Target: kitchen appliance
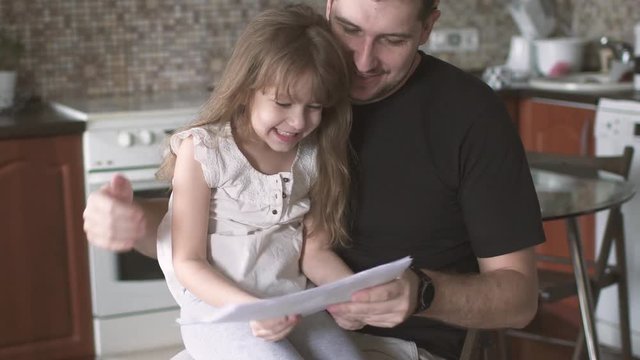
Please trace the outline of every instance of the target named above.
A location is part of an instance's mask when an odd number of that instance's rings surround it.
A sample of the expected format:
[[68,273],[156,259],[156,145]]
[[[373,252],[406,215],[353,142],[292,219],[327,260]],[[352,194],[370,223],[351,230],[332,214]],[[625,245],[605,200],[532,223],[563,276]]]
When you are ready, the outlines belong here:
[[506,66],[513,71],[515,77],[520,78],[528,77],[534,69],[533,64],[533,55],[532,40],[537,39],[544,38],[551,34],[555,28],[556,22],[553,9],[553,4],[552,0],[510,0],[508,7],[509,11],[520,32],[521,35],[512,37],[510,45],[510,49],[506,64]]
[[[595,128],[596,155],[618,155],[622,153],[625,146],[634,146],[634,154],[629,179],[640,191],[640,102],[624,100],[601,99],[596,113]],[[636,196],[621,207],[624,218],[628,284],[632,348],[635,356],[640,356],[640,260],[640,216],[640,195]],[[614,347],[620,347],[620,338],[618,312],[617,291],[616,287],[608,287],[601,292],[596,312],[598,337],[600,342]],[[608,214],[607,212],[599,212],[596,216],[596,250],[602,246],[602,238]],[[615,254],[612,254],[611,262],[615,264]]]
[[[207,92],[203,91],[167,93],[139,96],[125,96],[81,99],[77,98],[61,98],[53,104],[56,109],[76,118],[86,121],[86,131],[83,136],[83,150],[86,191],[87,195],[109,181],[114,173],[121,173],[131,180],[135,197],[149,197],[168,196],[168,184],[155,180],[155,173],[161,161],[166,136],[194,119],[208,96]],[[178,317],[178,308],[167,287],[157,262],[134,252],[116,253],[90,246],[89,252],[96,355],[104,355],[163,347],[181,343],[179,329],[175,321]]]
[[506,64],[509,69],[520,78],[529,76],[533,68],[533,54],[532,41],[522,36],[513,36],[510,41],[510,48]]
[[564,37],[558,38],[539,39],[534,41],[535,57],[536,68],[541,76],[548,77],[557,77],[566,75],[572,73],[578,72],[582,69],[583,55],[585,40],[575,37]]

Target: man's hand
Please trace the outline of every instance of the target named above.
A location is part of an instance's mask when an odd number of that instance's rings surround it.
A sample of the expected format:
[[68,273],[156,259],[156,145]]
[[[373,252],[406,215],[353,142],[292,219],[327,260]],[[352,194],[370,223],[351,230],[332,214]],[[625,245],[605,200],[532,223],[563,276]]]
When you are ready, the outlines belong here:
[[[435,296],[428,310],[416,315],[426,317],[462,327],[471,328],[520,328],[526,326],[536,313],[538,290],[537,270],[535,264],[534,248],[530,247],[510,253],[489,258],[478,258],[480,274],[453,274],[431,271],[426,272],[431,278],[436,289]],[[345,329],[358,329],[363,324],[381,327],[394,327],[413,314],[416,308],[419,280],[416,274],[409,270],[398,279],[382,285],[359,291],[353,295],[350,302],[332,305],[327,309],[333,316],[338,324]]]
[[380,327],[393,327],[401,323],[411,315],[416,307],[418,281],[417,276],[410,271],[406,271],[401,277],[388,283],[359,291],[353,294],[351,302],[332,305],[327,309],[341,327],[350,330],[360,329],[364,324]]
[[250,324],[251,329],[254,336],[259,337],[267,341],[277,341],[283,339],[290,333],[300,320],[300,315],[290,315],[280,318],[256,321],[251,321]]
[[111,181],[89,195],[83,215],[84,221],[84,230],[90,243],[98,247],[113,251],[127,251],[133,248],[137,240],[144,236],[146,229],[145,215],[142,209],[133,199],[133,189],[128,179],[121,175],[114,175]]
[[364,327],[366,324],[359,320],[355,319],[355,317],[347,312],[342,312],[339,310],[334,310],[334,312],[331,312],[330,309],[339,306],[335,305],[327,309],[330,314],[334,319],[337,324],[342,328],[346,330],[358,330]]

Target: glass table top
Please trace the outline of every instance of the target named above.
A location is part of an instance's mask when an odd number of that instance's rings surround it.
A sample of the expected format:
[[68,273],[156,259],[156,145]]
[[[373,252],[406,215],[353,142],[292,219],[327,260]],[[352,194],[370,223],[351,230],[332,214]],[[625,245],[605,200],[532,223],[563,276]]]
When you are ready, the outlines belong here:
[[626,202],[635,195],[635,187],[631,183],[611,178],[589,178],[572,176],[540,169],[531,168],[531,172],[541,209],[543,220],[550,220],[592,213]]

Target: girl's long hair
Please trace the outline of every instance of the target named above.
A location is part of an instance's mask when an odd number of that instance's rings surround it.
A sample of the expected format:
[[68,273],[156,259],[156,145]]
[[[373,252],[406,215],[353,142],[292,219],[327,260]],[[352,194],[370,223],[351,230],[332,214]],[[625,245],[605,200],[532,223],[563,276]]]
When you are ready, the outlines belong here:
[[[314,229],[324,229],[330,236],[332,245],[346,245],[349,239],[345,227],[345,217],[350,179],[348,165],[348,141],[351,124],[351,109],[349,98],[351,66],[342,47],[332,34],[328,22],[307,5],[291,5],[283,8],[264,11],[250,22],[238,41],[217,86],[195,122],[190,124],[188,128],[233,122],[239,133],[252,133],[249,119],[251,99],[255,92],[274,86],[277,93],[288,93],[297,80],[308,73],[312,75],[314,101],[323,104],[322,119],[319,126],[310,136],[314,136],[318,147],[318,177],[312,185],[310,195]],[[176,155],[168,151],[158,173],[158,177],[170,180],[173,176]]]

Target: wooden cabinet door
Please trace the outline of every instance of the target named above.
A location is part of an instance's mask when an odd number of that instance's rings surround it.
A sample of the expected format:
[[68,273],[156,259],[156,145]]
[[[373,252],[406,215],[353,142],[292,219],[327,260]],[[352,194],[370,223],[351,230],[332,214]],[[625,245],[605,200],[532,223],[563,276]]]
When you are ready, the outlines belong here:
[[87,246],[82,227],[82,213],[84,205],[84,195],[81,136],[59,136],[57,137],[0,141],[0,229],[0,306],[0,359],[65,359],[92,356],[93,344]]
[[520,102],[519,110],[520,124],[520,134],[524,145],[527,150],[543,152],[569,154],[594,155],[594,141],[593,130],[595,118],[595,106],[570,103],[554,102],[532,99],[525,99]]
[[[526,150],[531,151],[567,154],[594,155],[594,136],[593,132],[595,117],[595,106],[553,101],[549,101],[534,99],[524,99],[520,101],[519,112],[519,132]],[[561,220],[544,222],[544,227],[547,241],[536,248],[539,254],[569,257],[565,222]],[[580,231],[584,246],[585,257],[589,260],[594,260],[595,232],[594,216],[589,216],[582,216],[579,220]]]

